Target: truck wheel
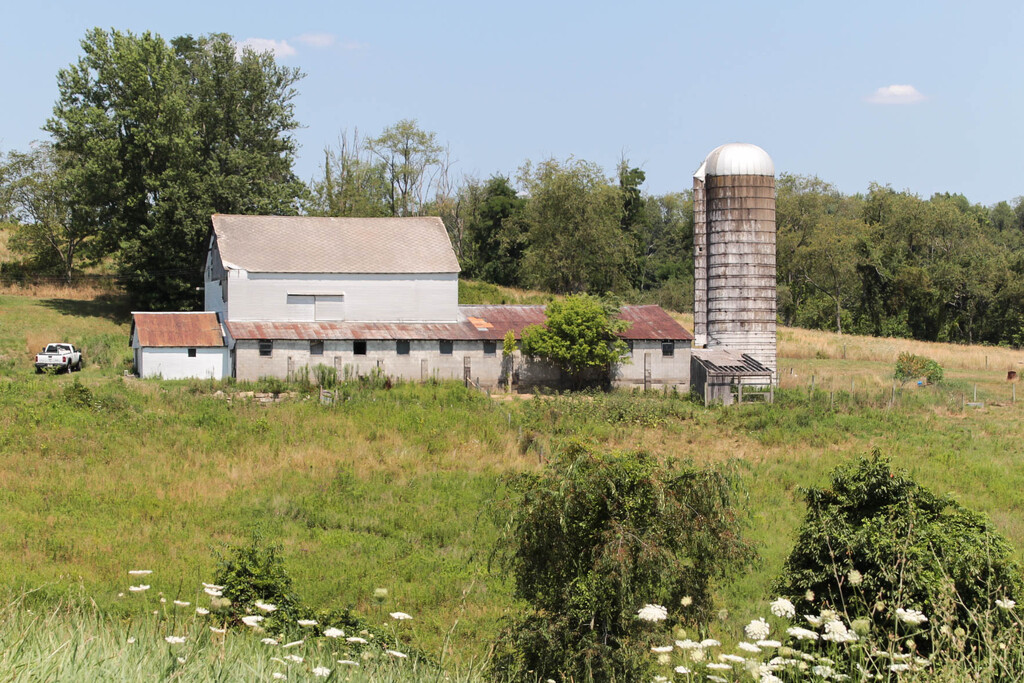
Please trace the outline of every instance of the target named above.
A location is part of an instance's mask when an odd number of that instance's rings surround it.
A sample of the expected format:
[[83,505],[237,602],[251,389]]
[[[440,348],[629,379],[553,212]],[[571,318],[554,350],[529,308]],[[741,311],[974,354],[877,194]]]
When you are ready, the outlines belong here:
[[42,368],[38,367],[36,367],[35,370],[35,374],[42,374],[43,372]]

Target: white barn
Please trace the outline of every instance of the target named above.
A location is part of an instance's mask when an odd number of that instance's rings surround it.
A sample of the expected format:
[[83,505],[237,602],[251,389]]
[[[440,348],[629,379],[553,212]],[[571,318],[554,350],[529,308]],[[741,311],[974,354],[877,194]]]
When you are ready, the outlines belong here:
[[189,313],[160,313],[134,312],[131,337],[136,372],[141,378],[159,377],[165,379],[222,379],[231,375],[230,359],[221,324],[216,313],[203,312]]
[[[320,365],[332,368],[342,377],[378,372],[406,380],[448,379],[471,380],[481,386],[494,387],[504,384],[510,374],[521,389],[538,384],[559,384],[560,376],[553,368],[515,356],[510,364],[501,356],[502,339],[510,329],[518,340],[524,327],[545,322],[543,306],[459,306],[458,297],[459,265],[442,221],[436,217],[382,218],[337,218],[219,215],[213,215],[204,275],[206,312],[220,316],[229,357],[228,374],[246,382],[265,377],[289,378]],[[657,306],[626,306],[620,315],[632,324],[622,336],[630,346],[631,362],[619,365],[608,379],[614,385],[647,387],[669,385],[689,390],[691,335]]]

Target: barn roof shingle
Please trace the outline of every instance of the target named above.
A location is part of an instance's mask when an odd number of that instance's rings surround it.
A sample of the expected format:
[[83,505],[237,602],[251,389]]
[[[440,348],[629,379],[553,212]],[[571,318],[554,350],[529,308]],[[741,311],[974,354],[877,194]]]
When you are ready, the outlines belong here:
[[460,268],[443,222],[437,217],[352,218],[293,216],[253,216],[216,214],[211,217],[223,266],[255,272],[292,273],[458,273]]

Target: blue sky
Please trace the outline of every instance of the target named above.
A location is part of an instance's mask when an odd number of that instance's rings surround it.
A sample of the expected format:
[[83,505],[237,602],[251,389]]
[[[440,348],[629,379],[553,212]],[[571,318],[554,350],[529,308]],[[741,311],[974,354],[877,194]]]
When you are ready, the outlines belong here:
[[299,67],[308,75],[300,84],[295,113],[302,124],[297,172],[308,181],[317,171],[324,147],[345,130],[374,135],[401,118],[414,118],[450,147],[455,172],[485,177],[495,173],[512,174],[526,160],[573,156],[600,163],[610,174],[622,155],[647,172],[646,191],[660,193],[690,188],[692,174],[709,150],[727,141],[760,144],[775,160],[777,171],[817,175],[852,194],[875,182],[927,196],[936,191],[960,192],[985,205],[1024,194],[1024,2],[701,2],[515,2],[245,2],[40,2],[6,6],[0,68],[0,150],[23,149],[36,138],[56,99],[56,71],[78,58],[80,38],[93,26],[160,33],[163,37],[220,32],[276,49],[280,63]]

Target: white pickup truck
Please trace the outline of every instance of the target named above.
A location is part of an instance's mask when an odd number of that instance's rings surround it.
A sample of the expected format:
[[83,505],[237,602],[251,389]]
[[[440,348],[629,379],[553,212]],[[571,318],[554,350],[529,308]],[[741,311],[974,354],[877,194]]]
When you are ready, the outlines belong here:
[[53,369],[57,371],[66,370],[70,372],[80,370],[82,365],[82,356],[80,351],[71,344],[65,343],[50,343],[35,358],[36,373],[41,373],[46,369]]

